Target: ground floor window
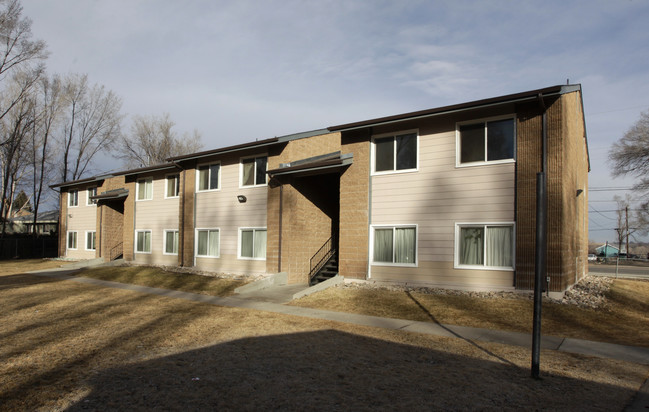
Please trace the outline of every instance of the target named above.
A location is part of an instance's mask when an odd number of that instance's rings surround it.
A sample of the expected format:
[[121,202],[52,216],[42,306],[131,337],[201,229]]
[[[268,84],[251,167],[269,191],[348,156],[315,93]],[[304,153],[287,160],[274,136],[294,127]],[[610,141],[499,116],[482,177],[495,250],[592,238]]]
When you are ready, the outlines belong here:
[[151,253],[151,230],[137,230],[136,233],[136,253]]
[[220,233],[219,229],[197,229],[197,250],[196,255],[199,257],[219,257],[220,251]]
[[266,228],[242,228],[240,231],[240,251],[239,256],[240,258],[259,259],[266,259],[266,246],[267,234]]
[[396,226],[373,226],[373,263],[378,264],[412,265],[416,265],[417,251],[417,229],[416,225],[398,225]]
[[456,224],[456,267],[479,268],[508,269],[513,269],[514,263],[514,227],[513,223],[501,224],[479,224],[472,223],[468,224]]
[[77,249],[77,232],[75,231],[68,231],[67,236],[67,248],[73,250]]
[[96,250],[96,231],[90,231],[86,232],[86,250],[92,251]]
[[178,253],[178,241],[179,237],[178,234],[178,230],[164,230],[164,244],[163,246],[164,254],[168,254],[177,255]]

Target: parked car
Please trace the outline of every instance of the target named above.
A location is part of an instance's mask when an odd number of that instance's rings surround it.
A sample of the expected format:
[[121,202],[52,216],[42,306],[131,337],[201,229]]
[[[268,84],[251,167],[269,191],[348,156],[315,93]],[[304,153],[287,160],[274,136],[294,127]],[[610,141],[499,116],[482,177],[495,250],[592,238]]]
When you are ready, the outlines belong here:
[[594,254],[588,254],[588,261],[595,261],[597,260],[597,256]]

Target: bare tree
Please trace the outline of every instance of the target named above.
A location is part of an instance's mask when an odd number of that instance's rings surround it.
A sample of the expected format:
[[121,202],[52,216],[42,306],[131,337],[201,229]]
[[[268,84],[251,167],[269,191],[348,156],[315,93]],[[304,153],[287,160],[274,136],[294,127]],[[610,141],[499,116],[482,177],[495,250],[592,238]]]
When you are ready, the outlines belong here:
[[59,138],[62,149],[61,178],[66,181],[79,179],[84,173],[93,157],[100,151],[110,152],[120,135],[120,129],[122,117],[120,113],[121,107],[121,99],[100,85],[89,86],[86,75],[73,74],[66,77],[63,81],[63,102],[64,122],[62,133]]
[[639,182],[635,186],[636,189],[643,192],[649,192],[649,111],[641,114],[640,118],[625,134],[618,142],[614,143],[609,152],[609,160],[613,167],[612,173],[614,177],[629,175],[639,178]]
[[[36,120],[35,126],[32,130],[31,145],[32,193],[34,206],[33,219],[34,228],[36,226],[39,209],[43,195],[43,187],[49,175],[50,161],[53,153],[50,142],[50,138],[60,118],[62,101],[61,96],[61,80],[57,75],[52,78],[42,77],[39,83],[38,93],[34,109],[34,116]],[[33,231],[36,237],[37,232]]]
[[137,167],[163,163],[168,157],[196,152],[202,148],[201,135],[195,130],[190,134],[186,133],[180,136],[173,130],[175,124],[166,113],[159,117],[153,116],[135,116],[131,128],[131,135],[122,137],[123,151],[116,156],[124,161],[126,167]]
[[22,6],[18,0],[0,0],[0,84],[5,86],[8,79],[14,76],[16,71],[32,72],[31,76],[24,76],[25,82],[19,93],[14,93],[10,99],[4,99],[0,109],[0,120],[22,99],[44,70],[43,60],[47,58],[46,43],[41,40],[32,40],[31,25],[31,20],[22,16]]
[[33,98],[26,96],[19,100],[0,122],[0,133],[2,133],[4,143],[0,147],[0,161],[2,174],[0,204],[0,216],[3,220],[2,227],[2,236],[5,232],[5,223],[11,212],[12,202],[16,188],[22,179],[29,162],[26,158],[28,152],[29,138],[35,122],[33,107],[35,103]]

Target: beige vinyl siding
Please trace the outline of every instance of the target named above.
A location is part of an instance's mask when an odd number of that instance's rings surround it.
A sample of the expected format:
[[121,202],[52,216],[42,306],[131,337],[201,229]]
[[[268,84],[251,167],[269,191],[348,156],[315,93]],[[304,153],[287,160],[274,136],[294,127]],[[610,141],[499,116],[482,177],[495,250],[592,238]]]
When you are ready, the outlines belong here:
[[[78,206],[67,208],[67,218],[66,232],[77,231],[77,249],[73,250],[67,249],[67,232],[66,235],[66,257],[80,259],[92,259],[96,257],[96,251],[89,251],[85,250],[86,244],[86,231],[96,231],[97,221],[97,209],[96,205],[87,206],[88,192],[88,187],[80,187],[78,190]],[[68,193],[65,193],[65,204],[68,204]]]
[[[178,256],[164,254],[164,230],[178,230],[179,226],[179,198],[165,198],[166,173],[153,174],[153,196],[152,200],[134,201],[135,213],[135,220],[133,238],[134,261],[139,263],[169,265],[174,266],[178,264]],[[135,253],[136,247],[135,230],[151,230],[151,253]],[[152,177],[142,175],[138,178],[143,178]]]
[[432,132],[427,132],[425,127],[419,129],[419,171],[371,176],[371,225],[398,225],[417,224],[418,231],[417,267],[406,267],[371,265],[371,275],[372,280],[430,284],[447,287],[468,288],[508,288],[513,286],[513,271],[480,270],[476,269],[454,269],[455,222],[514,222],[515,163],[484,165],[468,167],[456,167],[456,146],[455,119],[449,119],[448,124]]
[[[195,215],[195,227],[201,229],[220,229],[220,243],[219,258],[203,257],[195,257],[195,266],[203,269],[225,273],[256,274],[266,273],[266,260],[260,260],[238,259],[239,228],[265,228],[267,224],[267,186],[239,187],[240,181],[239,156],[231,156],[221,159],[221,185],[218,191],[196,192]],[[245,195],[247,199],[245,203],[238,203],[237,195]],[[250,154],[256,156],[262,154]]]

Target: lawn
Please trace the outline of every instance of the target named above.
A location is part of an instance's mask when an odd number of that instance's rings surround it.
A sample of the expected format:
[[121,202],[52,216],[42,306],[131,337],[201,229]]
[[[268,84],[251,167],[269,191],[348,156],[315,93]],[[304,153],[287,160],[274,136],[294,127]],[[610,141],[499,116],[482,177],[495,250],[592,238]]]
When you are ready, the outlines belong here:
[[233,294],[235,288],[244,285],[247,281],[230,277],[209,276],[197,274],[168,271],[158,267],[142,266],[114,266],[110,267],[100,267],[86,268],[75,274],[79,276],[88,277],[103,280],[146,286],[217,296],[227,296]]
[[552,351],[541,351],[541,381],[529,378],[530,350],[492,343],[482,343],[291,316],[238,308],[226,308],[195,302],[8,271],[0,261],[0,375],[0,410],[296,410],[358,410],[507,409],[592,410],[620,410],[627,406],[649,371],[647,366]]
[[[460,295],[433,294],[372,288],[335,287],[293,302],[292,305],[377,316],[435,322],[447,324],[532,333],[533,300],[525,297],[497,298],[483,298]],[[607,304],[604,308],[591,309],[544,301],[542,309],[542,334],[638,346],[649,347],[649,281],[616,279],[607,295]]]

